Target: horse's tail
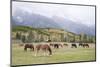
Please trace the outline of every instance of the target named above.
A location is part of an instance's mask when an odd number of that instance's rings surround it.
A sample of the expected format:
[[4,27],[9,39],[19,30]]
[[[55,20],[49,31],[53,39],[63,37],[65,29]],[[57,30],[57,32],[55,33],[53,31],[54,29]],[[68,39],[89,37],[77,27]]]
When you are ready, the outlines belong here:
[[52,55],[52,51],[50,47],[48,48],[49,52],[49,55]]

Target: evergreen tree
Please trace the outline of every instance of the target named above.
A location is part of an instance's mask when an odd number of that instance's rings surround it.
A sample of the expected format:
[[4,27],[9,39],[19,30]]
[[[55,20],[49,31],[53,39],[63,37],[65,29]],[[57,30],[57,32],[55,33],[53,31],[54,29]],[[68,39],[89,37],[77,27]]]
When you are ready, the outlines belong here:
[[30,31],[27,37],[28,41],[27,39],[28,42],[32,42],[33,40],[34,35],[33,35],[32,31]]
[[22,42],[25,43],[26,41],[26,36],[24,34],[22,37]]
[[21,38],[21,33],[18,33],[17,31],[16,35],[16,39],[20,40]]

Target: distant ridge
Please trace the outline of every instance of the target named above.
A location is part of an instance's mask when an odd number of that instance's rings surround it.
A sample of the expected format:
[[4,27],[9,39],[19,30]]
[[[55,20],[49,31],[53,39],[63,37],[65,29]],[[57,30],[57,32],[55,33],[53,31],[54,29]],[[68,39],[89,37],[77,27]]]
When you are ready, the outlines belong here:
[[[78,34],[83,33],[89,35],[95,35],[95,25],[89,27],[85,25],[80,23],[79,25],[77,22],[74,22],[66,17],[67,18],[60,17],[54,16],[56,17],[51,18],[38,14],[32,13],[26,12],[28,11],[23,10],[20,8],[18,9],[17,9],[12,17],[12,27],[19,26],[27,26],[35,28],[49,28],[64,29],[65,31],[69,30],[68,31]],[[61,19],[63,20],[60,20]]]

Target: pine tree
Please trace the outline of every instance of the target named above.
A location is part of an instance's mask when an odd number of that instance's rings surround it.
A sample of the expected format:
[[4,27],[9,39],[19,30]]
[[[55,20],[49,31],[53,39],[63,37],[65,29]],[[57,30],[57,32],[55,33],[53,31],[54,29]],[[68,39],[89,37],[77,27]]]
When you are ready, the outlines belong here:
[[33,36],[34,36],[32,32],[33,31],[30,31],[28,37],[27,35],[28,42],[32,42],[33,40]]
[[26,36],[24,34],[22,37],[22,42],[25,43],[26,41]]
[[21,33],[18,33],[17,31],[16,35],[16,39],[20,40],[21,38]]

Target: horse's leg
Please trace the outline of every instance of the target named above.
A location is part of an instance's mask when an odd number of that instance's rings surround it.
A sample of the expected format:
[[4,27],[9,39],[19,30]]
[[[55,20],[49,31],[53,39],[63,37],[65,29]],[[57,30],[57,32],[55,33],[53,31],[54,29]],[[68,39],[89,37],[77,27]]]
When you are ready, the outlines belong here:
[[87,47],[88,48],[89,48],[88,44]]
[[35,56],[37,56],[38,51],[36,49],[34,57]]
[[46,50],[42,50],[44,51],[44,56],[46,56]]
[[34,51],[34,48],[31,49]]
[[70,47],[73,48],[73,46]]
[[88,47],[89,49],[89,44]]
[[27,48],[25,46],[24,51],[27,51]]
[[40,49],[36,49],[35,56],[37,56]]
[[45,49],[44,52],[44,56],[49,56],[48,51],[48,49]]
[[30,48],[30,51],[32,51],[32,48]]
[[84,44],[83,47],[84,49]]
[[34,55],[35,56],[37,56],[37,50]]
[[54,50],[55,49],[55,45],[53,45]]
[[30,51],[34,51],[34,48],[32,47],[31,46]]
[[59,48],[59,45],[57,45],[57,48]]
[[77,46],[74,47],[77,48]]
[[48,48],[46,51],[46,56],[50,56],[48,55],[50,54]]

